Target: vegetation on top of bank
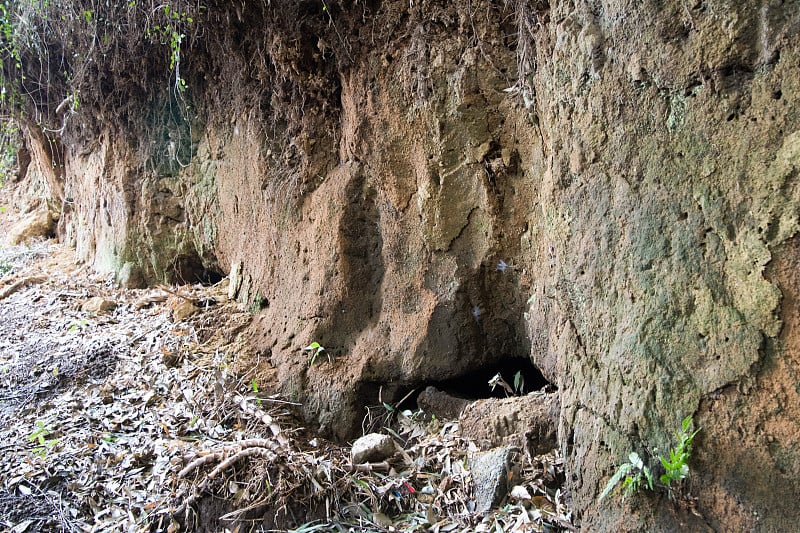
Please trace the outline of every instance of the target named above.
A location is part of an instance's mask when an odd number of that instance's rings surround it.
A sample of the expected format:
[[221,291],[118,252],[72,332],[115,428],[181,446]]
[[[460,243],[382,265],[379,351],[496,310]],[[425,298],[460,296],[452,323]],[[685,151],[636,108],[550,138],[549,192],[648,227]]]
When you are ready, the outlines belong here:
[[[166,3],[136,0],[107,3],[91,1],[75,2],[64,0],[4,0],[0,5],[0,80],[2,87],[0,109],[4,116],[24,115],[53,133],[62,133],[67,118],[88,103],[103,106],[123,106],[131,95],[154,87],[172,85],[178,94],[187,88],[180,71],[184,48],[191,46],[198,36],[195,20],[203,11],[202,3],[183,0],[171,0]],[[154,44],[158,52],[152,52]]]

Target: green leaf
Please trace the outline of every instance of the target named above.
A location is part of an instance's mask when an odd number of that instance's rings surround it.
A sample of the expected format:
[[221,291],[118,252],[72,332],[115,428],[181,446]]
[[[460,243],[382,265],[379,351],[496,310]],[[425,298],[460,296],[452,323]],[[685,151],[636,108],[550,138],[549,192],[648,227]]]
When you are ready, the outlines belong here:
[[514,376],[514,387],[515,391],[519,394],[522,394],[522,389],[524,385],[524,379],[521,373],[521,371],[518,371]]
[[616,486],[624,476],[626,476],[631,469],[633,465],[629,463],[624,463],[618,468],[617,472],[613,475],[600,495],[597,501],[602,501]]
[[648,487],[651,491],[654,490],[653,483],[653,477],[652,473],[648,467],[644,467],[643,472],[645,476],[647,481]]

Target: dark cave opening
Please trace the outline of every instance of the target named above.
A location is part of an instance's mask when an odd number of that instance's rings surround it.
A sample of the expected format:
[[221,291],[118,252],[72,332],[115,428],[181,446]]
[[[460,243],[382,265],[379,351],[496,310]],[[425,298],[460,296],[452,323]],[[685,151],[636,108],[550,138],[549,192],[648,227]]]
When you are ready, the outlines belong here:
[[[441,381],[426,382],[417,386],[412,394],[407,397],[399,391],[395,393],[396,401],[406,398],[394,408],[417,410],[417,397],[426,387],[431,386],[450,395],[468,400],[475,400],[487,398],[503,398],[517,394],[521,395],[547,388],[548,392],[556,391],[555,386],[545,378],[539,369],[527,358],[516,357],[500,360],[460,376]],[[511,390],[507,390],[499,381],[495,383],[494,387],[490,384],[498,373],[502,380]],[[521,380],[515,379],[519,373]]]
[[213,266],[207,265],[197,256],[185,255],[181,255],[175,261],[173,269],[173,281],[182,284],[194,284],[199,283],[206,286],[218,283],[225,277],[225,274]]
[[[490,382],[499,374],[503,381],[517,393],[526,394],[553,385],[545,378],[537,367],[527,358],[508,358],[498,361],[469,373],[443,381],[427,383],[426,386],[430,385],[450,394],[467,399],[502,398],[512,395],[498,382],[493,388]],[[518,374],[522,380],[517,379]]]
[[[376,430],[380,425],[381,415],[387,415],[386,404],[394,409],[414,411],[418,409],[417,398],[426,387],[431,386],[450,395],[468,400],[475,400],[489,398],[504,398],[515,395],[523,395],[546,388],[550,392],[556,390],[553,384],[546,379],[538,368],[526,357],[508,357],[462,375],[445,380],[419,383],[415,386],[404,386],[396,383],[360,382],[356,390],[357,404],[363,406],[362,414],[365,418],[359,426],[343,432],[347,436]],[[490,382],[498,374],[503,381],[512,390],[508,390],[498,382],[493,388]],[[521,380],[514,379],[519,374]]]

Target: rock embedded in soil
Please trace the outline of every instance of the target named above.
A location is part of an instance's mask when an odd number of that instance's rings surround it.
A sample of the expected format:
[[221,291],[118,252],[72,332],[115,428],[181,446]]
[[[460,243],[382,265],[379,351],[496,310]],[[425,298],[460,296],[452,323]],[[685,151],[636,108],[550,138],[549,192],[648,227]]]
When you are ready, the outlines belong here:
[[387,435],[375,433],[371,433],[358,439],[353,443],[351,451],[352,464],[381,461],[387,458],[393,454],[395,450],[395,444],[392,438]]
[[180,322],[188,318],[200,310],[201,309],[188,300],[179,299],[174,304],[172,308],[172,317],[175,322]]
[[7,244],[13,246],[23,243],[35,238],[41,238],[51,236],[54,228],[55,220],[51,211],[46,205],[27,215],[10,228],[9,233],[6,239]]
[[435,416],[441,420],[452,419],[457,419],[464,409],[469,405],[470,401],[465,399],[453,396],[432,386],[428,386],[419,395],[417,399],[417,406],[427,414]]
[[515,484],[514,475],[518,473],[521,451],[514,447],[503,447],[475,454],[469,460],[469,466],[474,484],[475,512],[484,513],[499,505],[508,493],[509,485]]

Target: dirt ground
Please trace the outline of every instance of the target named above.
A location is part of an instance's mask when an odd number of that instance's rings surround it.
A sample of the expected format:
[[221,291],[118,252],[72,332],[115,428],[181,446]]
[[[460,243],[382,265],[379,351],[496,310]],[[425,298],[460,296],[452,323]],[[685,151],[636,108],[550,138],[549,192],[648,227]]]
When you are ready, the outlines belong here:
[[[457,423],[432,422],[420,413],[383,413],[375,426],[391,426],[398,452],[381,464],[351,465],[348,446],[337,446],[307,433],[296,420],[299,406],[269,393],[270,384],[245,371],[237,361],[258,358],[241,336],[253,315],[227,298],[226,280],[214,286],[189,286],[127,291],[75,264],[73,249],[43,241],[22,247],[0,249],[0,457],[0,528],[17,533],[28,531],[483,531],[495,530],[536,531],[551,527],[571,528],[570,514],[560,488],[552,485],[553,471],[562,467],[556,458],[525,459],[519,484],[529,497],[507,501],[492,513],[476,513],[466,457],[475,447],[459,435]],[[185,320],[176,320],[190,299],[196,305]]]

